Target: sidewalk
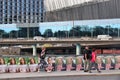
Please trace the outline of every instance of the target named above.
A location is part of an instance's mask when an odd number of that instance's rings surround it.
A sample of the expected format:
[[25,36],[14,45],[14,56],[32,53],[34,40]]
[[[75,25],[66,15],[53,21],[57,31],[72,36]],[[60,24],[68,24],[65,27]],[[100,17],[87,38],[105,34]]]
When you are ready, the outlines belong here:
[[83,70],[81,71],[65,71],[57,72],[57,71],[49,73],[45,72],[41,72],[27,73],[8,73],[0,74],[0,79],[4,80],[9,79],[9,80],[12,79],[12,80],[18,78],[16,79],[25,78],[47,78],[50,77],[48,78],[55,77],[73,77],[77,76],[75,77],[80,76],[78,77],[83,76],[108,76],[119,75],[120,77],[120,70],[102,70],[102,72],[101,73],[97,73],[97,71],[95,70],[91,71],[94,73],[83,72]]

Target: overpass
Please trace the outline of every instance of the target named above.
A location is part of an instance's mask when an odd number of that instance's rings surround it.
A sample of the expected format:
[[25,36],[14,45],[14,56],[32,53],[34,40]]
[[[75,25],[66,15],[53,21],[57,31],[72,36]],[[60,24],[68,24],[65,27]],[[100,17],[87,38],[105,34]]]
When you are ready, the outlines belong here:
[[28,44],[26,45],[39,44],[37,43],[41,44],[50,43],[50,44],[54,43],[58,44],[56,43],[61,43],[74,44],[79,43],[77,44],[86,45],[113,45],[120,44],[120,40],[119,39],[117,40],[96,40],[98,39],[94,40],[87,40],[73,39],[66,39],[52,40],[39,40],[27,39],[23,40],[11,39],[3,39],[5,40],[0,40],[0,45],[4,45],[8,44],[13,45],[19,45]]
[[92,46],[103,46],[110,45],[108,46],[116,45],[120,45],[120,40],[119,39],[107,40],[99,40],[95,39],[85,40],[77,39],[73,38],[75,39],[65,39],[53,40],[49,41],[51,40],[39,40],[27,39],[23,40],[11,39],[0,40],[0,45],[32,45],[33,49],[33,56],[36,56],[36,45],[39,44],[47,44],[45,43],[52,44],[60,44],[58,43],[63,44],[75,44],[76,48],[76,55],[80,55],[81,51],[81,46],[87,46],[85,45]]

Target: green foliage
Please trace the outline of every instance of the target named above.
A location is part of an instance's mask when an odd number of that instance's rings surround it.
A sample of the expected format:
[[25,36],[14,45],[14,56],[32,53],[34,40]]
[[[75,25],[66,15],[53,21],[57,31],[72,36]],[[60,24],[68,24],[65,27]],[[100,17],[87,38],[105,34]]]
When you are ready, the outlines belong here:
[[[103,26],[101,25],[96,26],[84,25],[74,25],[74,27],[73,27],[69,30],[60,30],[53,32],[52,29],[46,29],[42,35],[41,34],[40,30],[39,32],[39,27],[22,27],[17,29],[19,30],[13,30],[8,33],[3,30],[0,29],[0,37],[5,38],[13,38],[22,37],[26,38],[27,36],[28,33],[29,35],[29,37],[39,36],[50,37],[79,37],[86,36],[90,37],[93,33],[93,36],[102,35],[102,34],[105,35],[109,34],[111,36],[117,37],[118,35],[118,31],[119,29],[114,27],[114,28],[110,25]],[[29,29],[29,33],[28,31]]]
[[38,64],[38,57],[34,57],[36,64]]
[[9,62],[9,57],[4,57],[5,63],[6,64],[10,63]]
[[43,35],[45,36],[43,37],[53,37],[53,34],[52,29],[46,29]]

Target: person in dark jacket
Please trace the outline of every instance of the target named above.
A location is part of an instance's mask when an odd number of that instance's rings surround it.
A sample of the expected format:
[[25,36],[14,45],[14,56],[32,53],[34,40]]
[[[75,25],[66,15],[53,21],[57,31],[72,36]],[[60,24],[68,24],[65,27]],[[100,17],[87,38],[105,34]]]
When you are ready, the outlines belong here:
[[89,70],[88,71],[89,67],[91,58],[91,53],[92,55],[91,51],[88,46],[86,46],[83,52],[84,56],[84,72],[88,72]]

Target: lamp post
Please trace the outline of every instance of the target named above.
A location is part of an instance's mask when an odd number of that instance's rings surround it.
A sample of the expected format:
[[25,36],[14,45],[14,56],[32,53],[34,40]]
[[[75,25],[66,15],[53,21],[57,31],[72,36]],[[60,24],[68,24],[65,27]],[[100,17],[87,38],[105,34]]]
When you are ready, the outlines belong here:
[[108,36],[109,34],[109,30],[110,26],[108,26]]
[[119,33],[120,31],[118,26],[118,39],[120,35]]
[[[19,24],[17,27],[16,25],[17,29],[17,35],[16,33],[17,38],[19,38],[19,34],[20,26],[20,21],[18,19],[17,24]],[[22,22],[22,24],[23,24],[23,23]]]
[[2,39],[3,32],[2,34],[1,32],[0,37]]
[[19,28],[17,31],[16,38],[19,38]]
[[10,32],[9,35],[9,39],[12,38],[12,32]]
[[66,38],[69,38],[69,31],[67,27],[69,25],[67,24],[65,25],[66,29],[65,32],[66,30]]
[[91,38],[93,38],[93,28],[91,28]]
[[69,33],[68,24],[66,26],[67,32],[67,36],[69,39]]
[[73,38],[74,36],[74,19],[73,21]]

